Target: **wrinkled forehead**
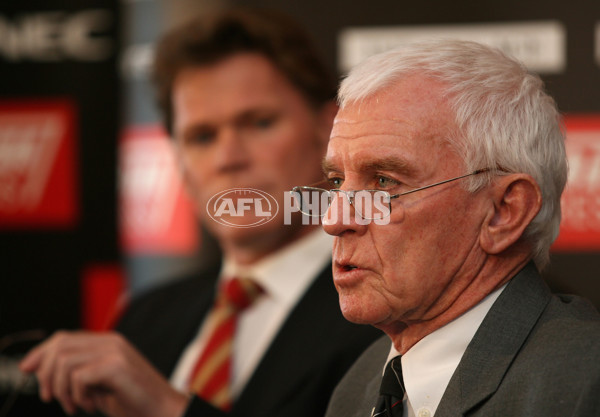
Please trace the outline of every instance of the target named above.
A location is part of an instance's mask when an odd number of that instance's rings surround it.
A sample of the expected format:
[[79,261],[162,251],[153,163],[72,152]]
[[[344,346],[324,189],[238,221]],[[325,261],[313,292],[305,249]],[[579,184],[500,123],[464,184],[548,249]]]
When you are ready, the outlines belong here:
[[420,88],[410,86],[374,96],[367,100],[347,105],[339,111],[335,119],[324,164],[325,168],[360,170],[373,166],[389,167],[392,171],[413,169],[411,167],[426,165],[433,163],[442,155],[447,153],[448,138],[455,125],[454,118],[445,102],[429,91],[419,93]]
[[344,113],[340,113],[340,116],[335,118],[330,137],[330,139],[353,139],[367,136],[374,138],[381,136],[396,135],[404,133],[406,135],[413,134],[416,126],[410,120],[402,119],[394,119],[374,116],[361,118],[344,117]]
[[[357,129],[342,129],[330,139],[326,155],[323,161],[323,169],[325,173],[332,172],[345,172],[349,171],[360,172],[383,171],[406,172],[412,170],[412,166],[417,166],[419,157],[416,143],[407,135],[401,135],[393,134],[394,130],[384,129],[379,123],[367,123],[360,125],[354,125]],[[388,124],[388,128],[395,125]]]

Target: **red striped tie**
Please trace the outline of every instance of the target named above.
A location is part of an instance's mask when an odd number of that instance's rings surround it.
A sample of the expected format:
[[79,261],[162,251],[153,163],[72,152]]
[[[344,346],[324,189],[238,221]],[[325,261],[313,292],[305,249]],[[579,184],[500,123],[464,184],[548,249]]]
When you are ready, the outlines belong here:
[[231,408],[232,400],[230,388],[230,382],[233,340],[238,316],[240,312],[252,304],[262,292],[261,288],[251,280],[246,278],[240,279],[234,278],[223,283],[209,319],[213,323],[212,332],[205,347],[192,372],[189,385],[190,391],[198,395],[218,408],[228,412]]

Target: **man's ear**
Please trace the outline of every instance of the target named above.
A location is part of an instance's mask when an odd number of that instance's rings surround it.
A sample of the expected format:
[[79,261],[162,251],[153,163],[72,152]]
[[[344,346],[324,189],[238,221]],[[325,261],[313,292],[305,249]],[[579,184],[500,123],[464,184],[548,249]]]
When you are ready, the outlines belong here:
[[319,110],[317,114],[317,133],[320,146],[326,148],[328,143],[333,124],[333,122],[338,110],[337,104],[333,101],[329,101],[324,104]]
[[491,195],[492,199],[489,212],[482,226],[480,237],[481,246],[488,254],[499,254],[518,241],[527,227],[540,210],[542,202],[541,192],[537,182],[528,174],[511,174],[504,176],[500,176],[491,186]]

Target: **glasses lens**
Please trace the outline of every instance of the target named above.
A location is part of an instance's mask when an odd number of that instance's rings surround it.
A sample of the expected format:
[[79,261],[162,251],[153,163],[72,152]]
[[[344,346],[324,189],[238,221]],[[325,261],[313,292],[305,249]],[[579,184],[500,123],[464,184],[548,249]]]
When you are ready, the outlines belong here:
[[353,202],[355,209],[363,219],[376,220],[385,218],[390,215],[390,194],[384,191],[374,190],[360,190],[355,193]]
[[329,192],[327,190],[309,187],[300,187],[296,192],[299,197],[300,207],[300,211],[305,214],[312,217],[320,217],[324,216],[329,206],[330,200]]

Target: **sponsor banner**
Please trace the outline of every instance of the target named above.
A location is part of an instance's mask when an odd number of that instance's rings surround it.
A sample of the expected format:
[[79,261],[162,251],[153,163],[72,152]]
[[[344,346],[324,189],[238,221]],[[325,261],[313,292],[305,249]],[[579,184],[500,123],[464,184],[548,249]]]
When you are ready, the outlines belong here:
[[129,128],[125,132],[120,148],[120,212],[122,245],[127,254],[163,253],[178,254],[192,253],[198,245],[198,236],[195,215],[191,203],[185,195],[169,138],[159,126],[148,125]]
[[554,21],[532,22],[490,23],[483,24],[443,25],[349,28],[342,31],[339,36],[340,70],[345,73],[352,67],[371,55],[395,48],[410,42],[442,38],[465,40],[469,40],[497,47],[506,53],[515,57],[524,63],[531,71],[550,74],[563,72],[566,67],[566,29],[560,22]]
[[75,114],[73,105],[65,100],[30,100],[24,101],[0,101],[0,228],[65,227],[73,227],[78,217],[78,200],[76,170],[76,161]]
[[567,151],[569,162],[569,179],[561,200],[562,214],[562,222],[559,236],[552,249],[556,251],[595,251],[600,250],[600,115],[592,116],[566,116],[565,121],[567,133]]

